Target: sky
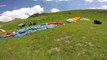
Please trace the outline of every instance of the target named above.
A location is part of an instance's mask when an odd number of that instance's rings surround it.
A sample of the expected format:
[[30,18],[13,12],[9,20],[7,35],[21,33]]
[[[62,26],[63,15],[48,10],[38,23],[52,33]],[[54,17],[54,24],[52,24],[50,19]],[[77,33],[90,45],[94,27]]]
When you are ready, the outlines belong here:
[[[27,18],[31,15],[35,14],[36,13],[51,12],[56,12],[70,10],[85,9],[107,9],[107,0],[0,0],[0,21],[4,21],[5,22],[13,20],[16,18],[20,18],[22,19]],[[22,16],[24,17],[21,17]]]

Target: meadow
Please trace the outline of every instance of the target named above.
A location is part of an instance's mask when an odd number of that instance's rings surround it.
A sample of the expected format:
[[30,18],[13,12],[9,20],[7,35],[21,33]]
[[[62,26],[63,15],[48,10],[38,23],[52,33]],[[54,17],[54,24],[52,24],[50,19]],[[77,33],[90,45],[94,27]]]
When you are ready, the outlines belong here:
[[[18,24],[22,23],[26,23],[26,24],[31,21],[37,23],[37,25],[40,24],[50,22],[64,22],[64,25],[56,27],[56,28],[49,29],[42,31],[35,32],[22,37],[11,37],[3,39],[0,39],[0,60],[107,60],[107,10],[72,10],[70,11],[65,11],[54,13],[46,13],[36,16],[36,14],[31,17],[27,18],[29,19],[16,20],[8,22],[2,23],[4,22],[0,22],[0,26],[1,25],[3,26],[1,28],[6,30],[8,32],[16,31],[17,29]],[[80,20],[75,23],[68,23],[65,21],[69,18],[76,17],[76,16],[80,16],[82,18],[86,18],[90,19],[90,21]],[[94,19],[96,19],[102,22],[102,24],[98,25],[99,24],[94,24]],[[4,32],[0,32],[1,35]],[[24,27],[27,28],[28,26]]]

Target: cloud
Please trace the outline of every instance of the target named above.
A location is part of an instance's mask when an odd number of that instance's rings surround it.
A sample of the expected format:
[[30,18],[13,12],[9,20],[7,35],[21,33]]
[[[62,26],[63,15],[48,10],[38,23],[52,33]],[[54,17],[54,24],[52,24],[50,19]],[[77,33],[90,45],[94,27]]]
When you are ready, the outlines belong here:
[[70,0],[43,0],[45,1],[49,1],[47,2],[54,1],[58,2],[59,1],[59,2],[62,1],[68,1]]
[[54,1],[52,0],[44,0],[47,1]]
[[94,7],[90,7],[87,9],[97,9]]
[[36,5],[34,6],[30,8],[31,7],[25,8],[21,8],[16,10],[8,11],[5,12],[1,14],[0,19],[0,21],[5,22],[11,21],[17,18],[22,19],[28,18],[30,16],[37,13],[41,14],[44,10],[43,7],[40,6],[40,5]]
[[85,2],[87,2],[91,3],[95,1],[102,2],[107,2],[107,0],[85,0]]
[[39,1],[37,0],[32,0],[35,1]]
[[0,5],[0,7],[4,7],[8,5]]
[[107,0],[97,0],[100,2],[107,2]]
[[70,1],[68,0],[58,0],[61,1]]
[[90,3],[94,2],[94,0],[85,0],[85,2],[89,2]]
[[51,11],[52,12],[59,12],[60,10],[56,8],[52,8]]
[[91,7],[88,9],[102,9],[107,10],[107,5],[103,5],[100,7]]

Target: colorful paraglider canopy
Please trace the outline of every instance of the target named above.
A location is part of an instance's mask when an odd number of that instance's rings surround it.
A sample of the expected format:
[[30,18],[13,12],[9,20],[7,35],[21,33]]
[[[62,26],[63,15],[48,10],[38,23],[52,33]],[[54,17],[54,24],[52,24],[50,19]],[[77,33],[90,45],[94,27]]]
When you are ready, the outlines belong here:
[[70,18],[67,20],[65,21],[68,22],[75,22],[81,19],[80,17],[73,17],[75,18]]
[[72,20],[68,19],[67,21],[66,19],[66,22],[71,23]]
[[11,34],[15,34],[15,32],[9,32],[5,33],[1,35],[0,36],[7,36]]
[[49,22],[48,25],[61,25],[65,23],[62,22]]

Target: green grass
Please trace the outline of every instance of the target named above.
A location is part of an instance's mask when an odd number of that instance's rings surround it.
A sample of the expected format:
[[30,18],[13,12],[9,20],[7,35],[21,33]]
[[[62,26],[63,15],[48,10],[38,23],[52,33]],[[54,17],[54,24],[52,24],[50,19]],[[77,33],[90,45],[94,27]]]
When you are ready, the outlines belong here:
[[[107,10],[74,10],[70,11],[67,11],[55,13],[52,13],[40,15],[37,17],[31,17],[27,19],[11,21],[12,22],[1,23],[3,27],[1,27],[7,31],[14,31],[18,30],[16,28],[19,23],[27,23],[31,21],[35,22],[38,24],[50,22],[55,21],[62,22],[66,23],[65,24],[66,25],[56,27],[56,28],[44,30],[45,31],[40,31],[33,33],[27,35],[19,38],[17,37],[11,37],[3,39],[0,40],[0,60],[107,60]],[[85,21],[81,20],[75,23],[68,23],[64,22],[69,18],[74,17],[77,16],[88,18],[91,20],[89,21]],[[103,22],[103,24],[99,25],[94,24],[93,21],[95,19],[97,19]],[[0,33],[2,33],[1,31]]]

